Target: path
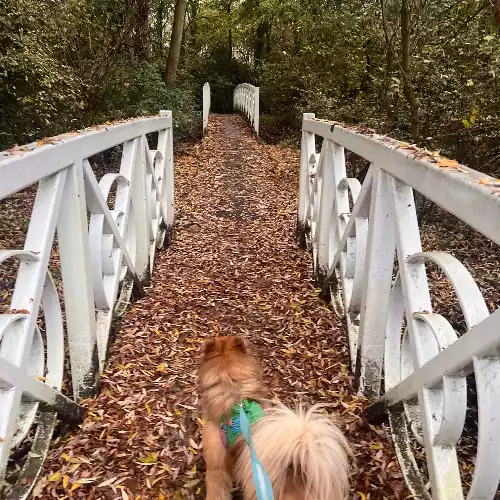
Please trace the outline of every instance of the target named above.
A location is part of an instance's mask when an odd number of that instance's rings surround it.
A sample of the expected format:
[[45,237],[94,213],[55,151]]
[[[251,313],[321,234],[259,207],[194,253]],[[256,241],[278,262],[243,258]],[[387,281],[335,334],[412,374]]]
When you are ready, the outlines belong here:
[[64,497],[95,499],[122,499],[204,498],[204,466],[199,447],[201,426],[196,374],[200,345],[213,334],[246,334],[254,345],[265,369],[265,377],[275,394],[289,404],[300,401],[333,403],[332,411],[337,415],[355,450],[356,462],[351,499],[405,498],[400,472],[383,428],[369,428],[364,419],[365,402],[355,396],[347,366],[347,346],[341,323],[319,298],[312,281],[310,257],[297,246],[294,236],[298,187],[298,156],[295,151],[259,144],[241,117],[214,115],[203,143],[176,157],[176,240],[169,250],[158,254],[154,277],[145,297],[132,304],[119,328],[98,398],[87,403],[89,410],[81,429],[54,446],[46,466],[47,474],[37,488],[42,498]]

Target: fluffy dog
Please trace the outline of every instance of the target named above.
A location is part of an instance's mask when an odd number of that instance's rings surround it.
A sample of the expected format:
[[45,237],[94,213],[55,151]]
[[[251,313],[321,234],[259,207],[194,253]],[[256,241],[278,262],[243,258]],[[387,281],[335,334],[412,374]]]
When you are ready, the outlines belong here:
[[231,490],[234,482],[242,488],[245,500],[255,500],[257,496],[253,480],[249,449],[241,434],[231,434],[235,419],[239,421],[235,408],[244,403],[256,414],[251,430],[255,451],[270,479],[276,500],[344,500],[348,491],[349,461],[349,446],[344,436],[328,417],[323,415],[318,404],[307,411],[301,408],[294,412],[282,405],[271,405],[267,398],[268,393],[262,378],[262,372],[258,362],[244,339],[240,337],[220,337],[206,341],[199,369],[199,380],[202,399],[202,409],[207,420],[203,435],[203,445],[206,468],[207,500],[227,500],[231,498]]

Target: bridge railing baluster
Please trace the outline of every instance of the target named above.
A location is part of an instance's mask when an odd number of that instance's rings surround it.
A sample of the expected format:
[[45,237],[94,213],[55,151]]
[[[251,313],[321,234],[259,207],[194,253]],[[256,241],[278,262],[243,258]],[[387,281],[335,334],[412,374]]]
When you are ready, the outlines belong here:
[[[48,139],[0,154],[0,200],[38,183],[36,196],[23,249],[0,249],[0,264],[4,267],[15,260],[20,262],[9,307],[0,317],[0,483],[4,476],[11,449],[23,443],[33,425],[38,424],[31,450],[12,492],[16,498],[27,498],[40,472],[58,418],[74,422],[82,418],[83,412],[77,401],[95,394],[106,360],[112,323],[123,311],[134,288],[139,295],[152,270],[156,249],[171,242],[173,235],[174,214],[172,113],[164,110],[159,116],[94,127]],[[119,172],[107,172],[98,180],[93,167],[94,155],[115,147],[122,148]],[[73,393],[68,396],[63,389],[65,336],[68,341]],[[148,135],[158,134],[156,149],[150,149]],[[40,330],[38,319],[44,319],[44,331]]]
[[[456,258],[444,252],[423,252],[413,191],[417,191],[496,243],[500,243],[500,197],[496,196],[495,179],[407,144],[352,127],[317,119],[311,114],[303,114],[297,230],[299,242],[312,253],[315,277],[336,312],[346,319],[351,367],[361,393],[375,401],[368,410],[372,423],[388,417],[400,464],[411,493],[420,498],[447,500],[464,498],[457,447],[464,425],[467,406],[467,374],[475,374],[479,416],[475,470],[467,498],[494,499],[500,478],[500,377],[500,311],[489,312],[481,293],[470,273]],[[432,262],[439,267],[452,285],[461,307],[468,331],[460,337],[443,315],[433,312],[425,262]],[[369,161],[370,166],[362,185],[355,179],[347,176],[344,148]],[[425,448],[429,478],[419,468],[411,445],[413,438]],[[316,138],[322,139],[321,152],[316,151]]]
[[233,94],[233,109],[242,113],[249,121],[258,136],[259,134],[259,99],[260,101],[259,92],[259,88],[244,82],[236,87]]
[[203,133],[204,133],[208,126],[208,122],[210,110],[211,102],[211,96],[210,85],[208,82],[203,85]]

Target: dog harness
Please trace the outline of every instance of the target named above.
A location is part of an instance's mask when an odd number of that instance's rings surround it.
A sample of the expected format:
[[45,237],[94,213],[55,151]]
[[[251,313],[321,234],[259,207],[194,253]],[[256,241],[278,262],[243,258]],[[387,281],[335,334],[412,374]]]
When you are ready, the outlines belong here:
[[265,415],[265,411],[257,401],[245,399],[241,404],[235,404],[232,408],[230,415],[228,417],[224,418],[220,425],[221,440],[226,448],[233,446],[237,439],[241,434],[240,411],[241,407],[248,420],[250,426],[252,426]]
[[232,446],[240,434],[246,442],[249,448],[252,468],[253,479],[256,490],[258,500],[274,500],[273,491],[269,477],[258,458],[255,451],[250,431],[252,425],[260,419],[265,416],[265,411],[257,401],[244,399],[240,404],[234,405],[227,422],[221,422],[221,434],[222,440],[226,448]]

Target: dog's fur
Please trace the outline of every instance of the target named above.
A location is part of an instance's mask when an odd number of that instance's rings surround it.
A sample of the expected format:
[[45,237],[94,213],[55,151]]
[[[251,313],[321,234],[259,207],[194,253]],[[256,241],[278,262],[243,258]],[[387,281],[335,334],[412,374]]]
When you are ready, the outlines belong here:
[[207,500],[230,500],[233,481],[242,488],[245,500],[256,500],[256,495],[248,447],[240,436],[234,446],[227,450],[222,443],[219,426],[222,418],[230,412],[234,404],[246,399],[257,400],[266,410],[266,415],[252,427],[252,437],[256,452],[270,478],[276,500],[344,500],[348,490],[349,466],[348,462],[349,446],[341,432],[317,405],[306,411],[300,408],[295,412],[280,404],[271,406],[267,398],[267,390],[262,380],[259,363],[250,351],[247,342],[242,337],[221,337],[206,341],[199,371],[199,377],[203,411],[208,420],[204,428],[203,444],[206,466]]

